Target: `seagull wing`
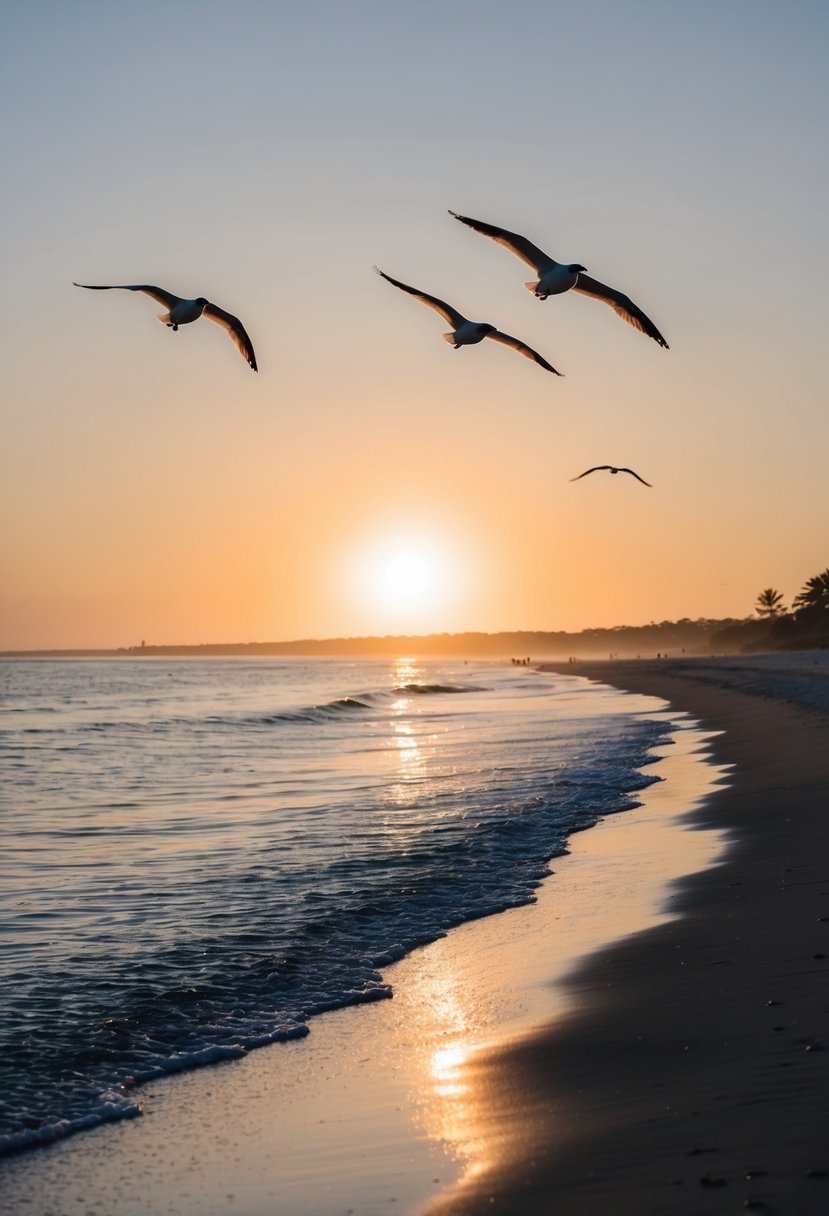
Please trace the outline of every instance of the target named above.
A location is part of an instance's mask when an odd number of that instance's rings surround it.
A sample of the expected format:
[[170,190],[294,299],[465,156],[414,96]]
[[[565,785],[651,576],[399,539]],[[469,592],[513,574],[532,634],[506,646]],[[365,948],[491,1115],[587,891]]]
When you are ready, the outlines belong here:
[[251,341],[239,319],[221,309],[212,303],[208,303],[201,314],[226,330],[239,351],[253,370],[258,371],[255,354]]
[[618,315],[635,328],[653,339],[662,347],[668,349],[669,344],[653,323],[631,300],[628,296],[595,280],[581,272],[573,290],[600,300],[610,305]]
[[88,285],[73,282],[73,285],[92,290],[102,290],[121,289],[141,292],[150,296],[169,310],[180,301],[180,298],[165,290],[156,286],[148,285]]
[[414,296],[422,302],[436,311],[457,330],[468,320],[454,308],[438,298],[425,293],[394,279],[375,267],[376,272],[387,281],[401,290]]
[[493,225],[454,213],[450,210],[451,215],[465,225],[486,236],[513,252],[527,264],[535,268],[540,275],[556,266],[557,262],[524,237]]
[[524,356],[533,360],[545,369],[558,376],[562,375],[537,352],[520,340],[498,330],[494,330],[485,336],[510,347]]
[[627,473],[633,476],[643,484],[651,488],[652,488],[651,483],[649,483],[642,478],[633,470],[629,468],[620,468],[619,471]]
[[609,470],[612,466],[607,465],[603,466],[595,466],[586,470],[581,474],[569,480],[573,481],[578,480],[596,471],[605,470]]

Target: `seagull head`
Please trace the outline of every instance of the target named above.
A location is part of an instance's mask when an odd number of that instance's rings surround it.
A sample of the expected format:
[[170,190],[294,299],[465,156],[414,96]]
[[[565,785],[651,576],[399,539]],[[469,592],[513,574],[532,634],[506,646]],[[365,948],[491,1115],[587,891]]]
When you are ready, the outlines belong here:
[[580,272],[586,272],[587,268],[580,264],[569,264],[566,269],[571,273],[576,274]]

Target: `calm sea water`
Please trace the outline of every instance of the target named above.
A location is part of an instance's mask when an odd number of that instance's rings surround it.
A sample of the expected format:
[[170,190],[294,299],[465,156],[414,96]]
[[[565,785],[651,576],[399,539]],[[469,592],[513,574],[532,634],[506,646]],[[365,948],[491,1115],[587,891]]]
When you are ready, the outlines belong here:
[[389,997],[383,966],[463,921],[527,902],[572,833],[635,804],[635,791],[657,778],[641,771],[669,730],[665,721],[632,709],[626,696],[567,677],[470,662],[126,659],[86,661],[10,661],[0,664],[0,727],[4,777],[0,797],[3,846],[0,861],[0,1152],[44,1142],[108,1119],[139,1113],[141,1081],[307,1033],[314,1016],[335,1007]]

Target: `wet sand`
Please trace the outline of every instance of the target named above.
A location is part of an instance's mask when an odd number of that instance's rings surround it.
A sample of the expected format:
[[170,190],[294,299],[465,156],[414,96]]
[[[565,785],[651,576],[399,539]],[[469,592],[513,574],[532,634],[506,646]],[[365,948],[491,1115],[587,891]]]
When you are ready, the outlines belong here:
[[[570,1017],[524,1041],[491,1053],[476,1063],[473,1084],[487,1095],[481,1135],[499,1139],[498,1158],[490,1168],[440,1197],[428,1210],[429,1216],[472,1216],[484,1212],[517,1214],[677,1216],[752,1210],[796,1216],[824,1216],[829,1209],[829,694],[829,655],[788,657],[768,666],[749,660],[679,660],[563,665],[560,670],[667,699],[724,733],[713,740],[714,756],[733,767],[730,783],[694,814],[698,823],[727,832],[731,842],[722,863],[681,884],[681,917],[591,956],[570,983],[576,1006]],[[782,698],[795,696],[811,705],[808,712]]]

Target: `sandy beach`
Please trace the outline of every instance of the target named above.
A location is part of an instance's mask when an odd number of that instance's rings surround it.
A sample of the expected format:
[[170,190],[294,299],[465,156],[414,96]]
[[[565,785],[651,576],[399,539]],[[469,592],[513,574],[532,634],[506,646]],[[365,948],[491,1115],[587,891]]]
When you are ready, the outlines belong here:
[[255,1051],[249,1058],[146,1086],[144,1118],[106,1126],[32,1154],[6,1159],[0,1172],[0,1210],[37,1216],[68,1213],[280,1216],[370,1216],[383,1212],[470,1216],[480,1213],[724,1213],[743,1208],[810,1216],[829,1209],[829,884],[825,863],[829,835],[828,656],[798,655],[776,661],[691,659],[563,665],[560,670],[628,690],[633,703],[661,711],[655,696],[690,715],[657,768],[663,780],[643,792],[641,805],[572,838],[570,855],[557,861],[535,904],[468,924],[387,969],[395,999],[318,1017],[307,1040]]
[[[734,768],[728,786],[704,803],[696,822],[728,832],[731,843],[723,862],[681,885],[681,917],[591,957],[570,983],[578,999],[577,1014],[545,1033],[479,1061],[479,1084],[488,1094],[486,1122],[504,1129],[499,1163],[431,1207],[430,1216],[481,1212],[589,1214],[727,1213],[741,1208],[806,1216],[829,1211],[829,815],[829,655],[775,656],[775,660],[678,660],[576,664],[581,675],[633,691],[658,695],[724,733],[713,740],[714,756]],[[784,699],[795,697],[811,706],[808,712]]]

